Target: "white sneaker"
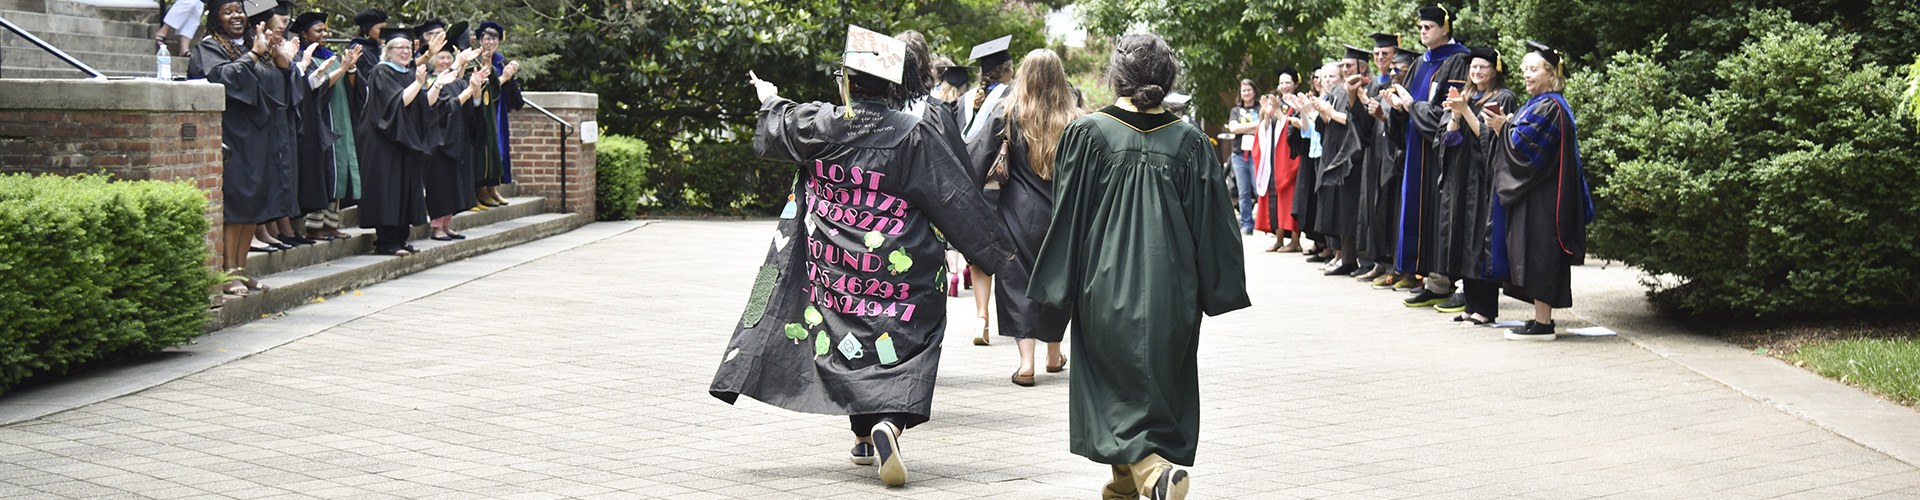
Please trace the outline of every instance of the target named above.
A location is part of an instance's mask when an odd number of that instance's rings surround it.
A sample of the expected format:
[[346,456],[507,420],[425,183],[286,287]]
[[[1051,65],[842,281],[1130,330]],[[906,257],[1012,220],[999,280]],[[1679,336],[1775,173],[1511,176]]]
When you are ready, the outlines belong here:
[[874,425],[870,432],[870,437],[874,445],[880,479],[888,486],[895,487],[904,485],[907,481],[907,472],[900,452],[898,440],[898,430],[891,423],[883,422]]

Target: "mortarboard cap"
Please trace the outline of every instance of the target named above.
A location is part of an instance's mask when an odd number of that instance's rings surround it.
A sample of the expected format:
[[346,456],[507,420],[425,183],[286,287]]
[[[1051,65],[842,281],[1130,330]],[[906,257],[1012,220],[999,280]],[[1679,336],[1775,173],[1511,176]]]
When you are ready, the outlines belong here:
[[848,28],[846,46],[844,54],[843,66],[876,76],[895,84],[902,83],[906,53],[906,42],[850,24]]
[[1563,54],[1556,50],[1541,43],[1526,39],[1525,44],[1531,53],[1539,53],[1547,64],[1554,66],[1557,74],[1562,77],[1566,77],[1566,72],[1564,68],[1564,59]]
[[1291,67],[1284,68],[1277,71],[1275,76],[1276,80],[1280,76],[1290,76],[1297,85],[1301,81],[1297,70]]
[[238,3],[242,0],[207,0],[205,3],[205,10],[209,12],[213,12],[217,13],[221,6],[231,3]]
[[463,50],[470,48],[472,44],[470,34],[469,23],[465,21],[457,21],[447,28],[448,43],[447,47],[451,47]]
[[308,12],[302,14],[294,19],[290,26],[290,32],[298,34],[304,32],[316,24],[325,23],[328,17],[326,13],[322,12]]
[[356,25],[363,28],[382,23],[387,22],[389,16],[382,11],[375,9],[367,9],[359,13],[353,18]]
[[414,32],[416,36],[422,36],[426,33],[435,29],[443,29],[447,27],[445,22],[437,18],[433,18],[425,21],[415,27]]
[[1418,53],[1404,49],[1398,49],[1395,54],[1393,60],[1394,64],[1412,64],[1419,55]]
[[497,38],[504,38],[504,27],[493,21],[483,21],[477,26],[474,38],[477,39],[483,37],[484,35],[491,34]]
[[1368,61],[1371,57],[1371,52],[1352,45],[1344,45],[1345,51],[1345,58],[1360,61]]
[[942,69],[940,75],[941,80],[951,86],[956,87],[961,87],[966,85],[971,79],[968,66],[948,66]]
[[412,29],[403,27],[389,27],[381,31],[381,42],[383,45],[395,39],[401,38],[405,38],[411,41],[415,37]]
[[1192,97],[1191,95],[1174,92],[1169,92],[1163,99],[1163,103],[1174,107],[1182,106],[1188,103]]
[[974,46],[968,59],[980,62],[980,68],[984,71],[994,68],[1001,64],[1010,60],[1009,50],[1012,36],[1008,35]]
[[1443,6],[1437,5],[1431,5],[1418,8],[1417,13],[1417,20],[1422,21],[1430,21],[1440,25],[1444,29],[1452,32],[1451,21],[1457,17]]
[[1492,63],[1495,72],[1505,72],[1504,65],[1500,58],[1499,52],[1495,48],[1487,47],[1485,48],[1476,48],[1470,49],[1470,57],[1478,59],[1484,59]]
[[1368,36],[1374,40],[1374,47],[1398,47],[1401,43],[1401,35],[1382,32],[1374,32]]

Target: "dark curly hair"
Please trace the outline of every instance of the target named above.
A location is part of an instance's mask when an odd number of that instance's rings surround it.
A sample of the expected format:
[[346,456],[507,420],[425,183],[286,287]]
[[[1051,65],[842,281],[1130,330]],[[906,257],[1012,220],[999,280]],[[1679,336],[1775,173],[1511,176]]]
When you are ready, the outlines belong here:
[[1133,105],[1140,109],[1158,107],[1171,90],[1179,71],[1178,64],[1170,48],[1162,38],[1150,33],[1127,35],[1118,42],[1109,64],[1106,77],[1112,82],[1116,96],[1131,98]]

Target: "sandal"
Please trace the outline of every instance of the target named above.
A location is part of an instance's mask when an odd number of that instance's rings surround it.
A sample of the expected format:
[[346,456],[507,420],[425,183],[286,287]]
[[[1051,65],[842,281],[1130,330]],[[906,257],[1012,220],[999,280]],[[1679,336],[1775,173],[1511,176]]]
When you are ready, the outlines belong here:
[[1494,322],[1494,319],[1481,317],[1477,314],[1467,316],[1464,320],[1460,320],[1462,323],[1461,327],[1468,327],[1485,326]]
[[257,291],[264,292],[272,289],[271,287],[260,283],[252,278],[248,277],[242,277],[239,282],[252,291]]
[[375,249],[372,253],[376,255],[399,256],[407,256],[412,254],[406,248],[389,248],[387,249]]
[[980,318],[981,330],[980,336],[973,339],[973,344],[977,346],[990,346],[990,333],[989,331],[990,325],[985,318]]
[[1033,374],[1021,375],[1017,370],[1011,377],[1011,382],[1015,385],[1026,387],[1031,387],[1035,385],[1035,379]]
[[1069,359],[1063,354],[1060,358],[1058,365],[1048,364],[1045,369],[1047,373],[1057,373],[1065,370]]

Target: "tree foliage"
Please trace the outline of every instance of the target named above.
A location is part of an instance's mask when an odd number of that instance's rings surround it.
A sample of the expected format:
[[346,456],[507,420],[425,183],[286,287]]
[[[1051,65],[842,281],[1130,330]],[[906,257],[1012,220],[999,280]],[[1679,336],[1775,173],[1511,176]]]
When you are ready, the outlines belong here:
[[1301,66],[1322,56],[1310,44],[1321,32],[1326,20],[1341,12],[1341,0],[1082,0],[1078,3],[1086,28],[1095,36],[1117,36],[1143,30],[1160,35],[1176,52],[1183,67],[1182,81],[1175,88],[1200,96],[1219,96],[1213,99],[1196,98],[1195,111],[1208,122],[1222,122],[1243,77],[1267,82],[1280,67]]

